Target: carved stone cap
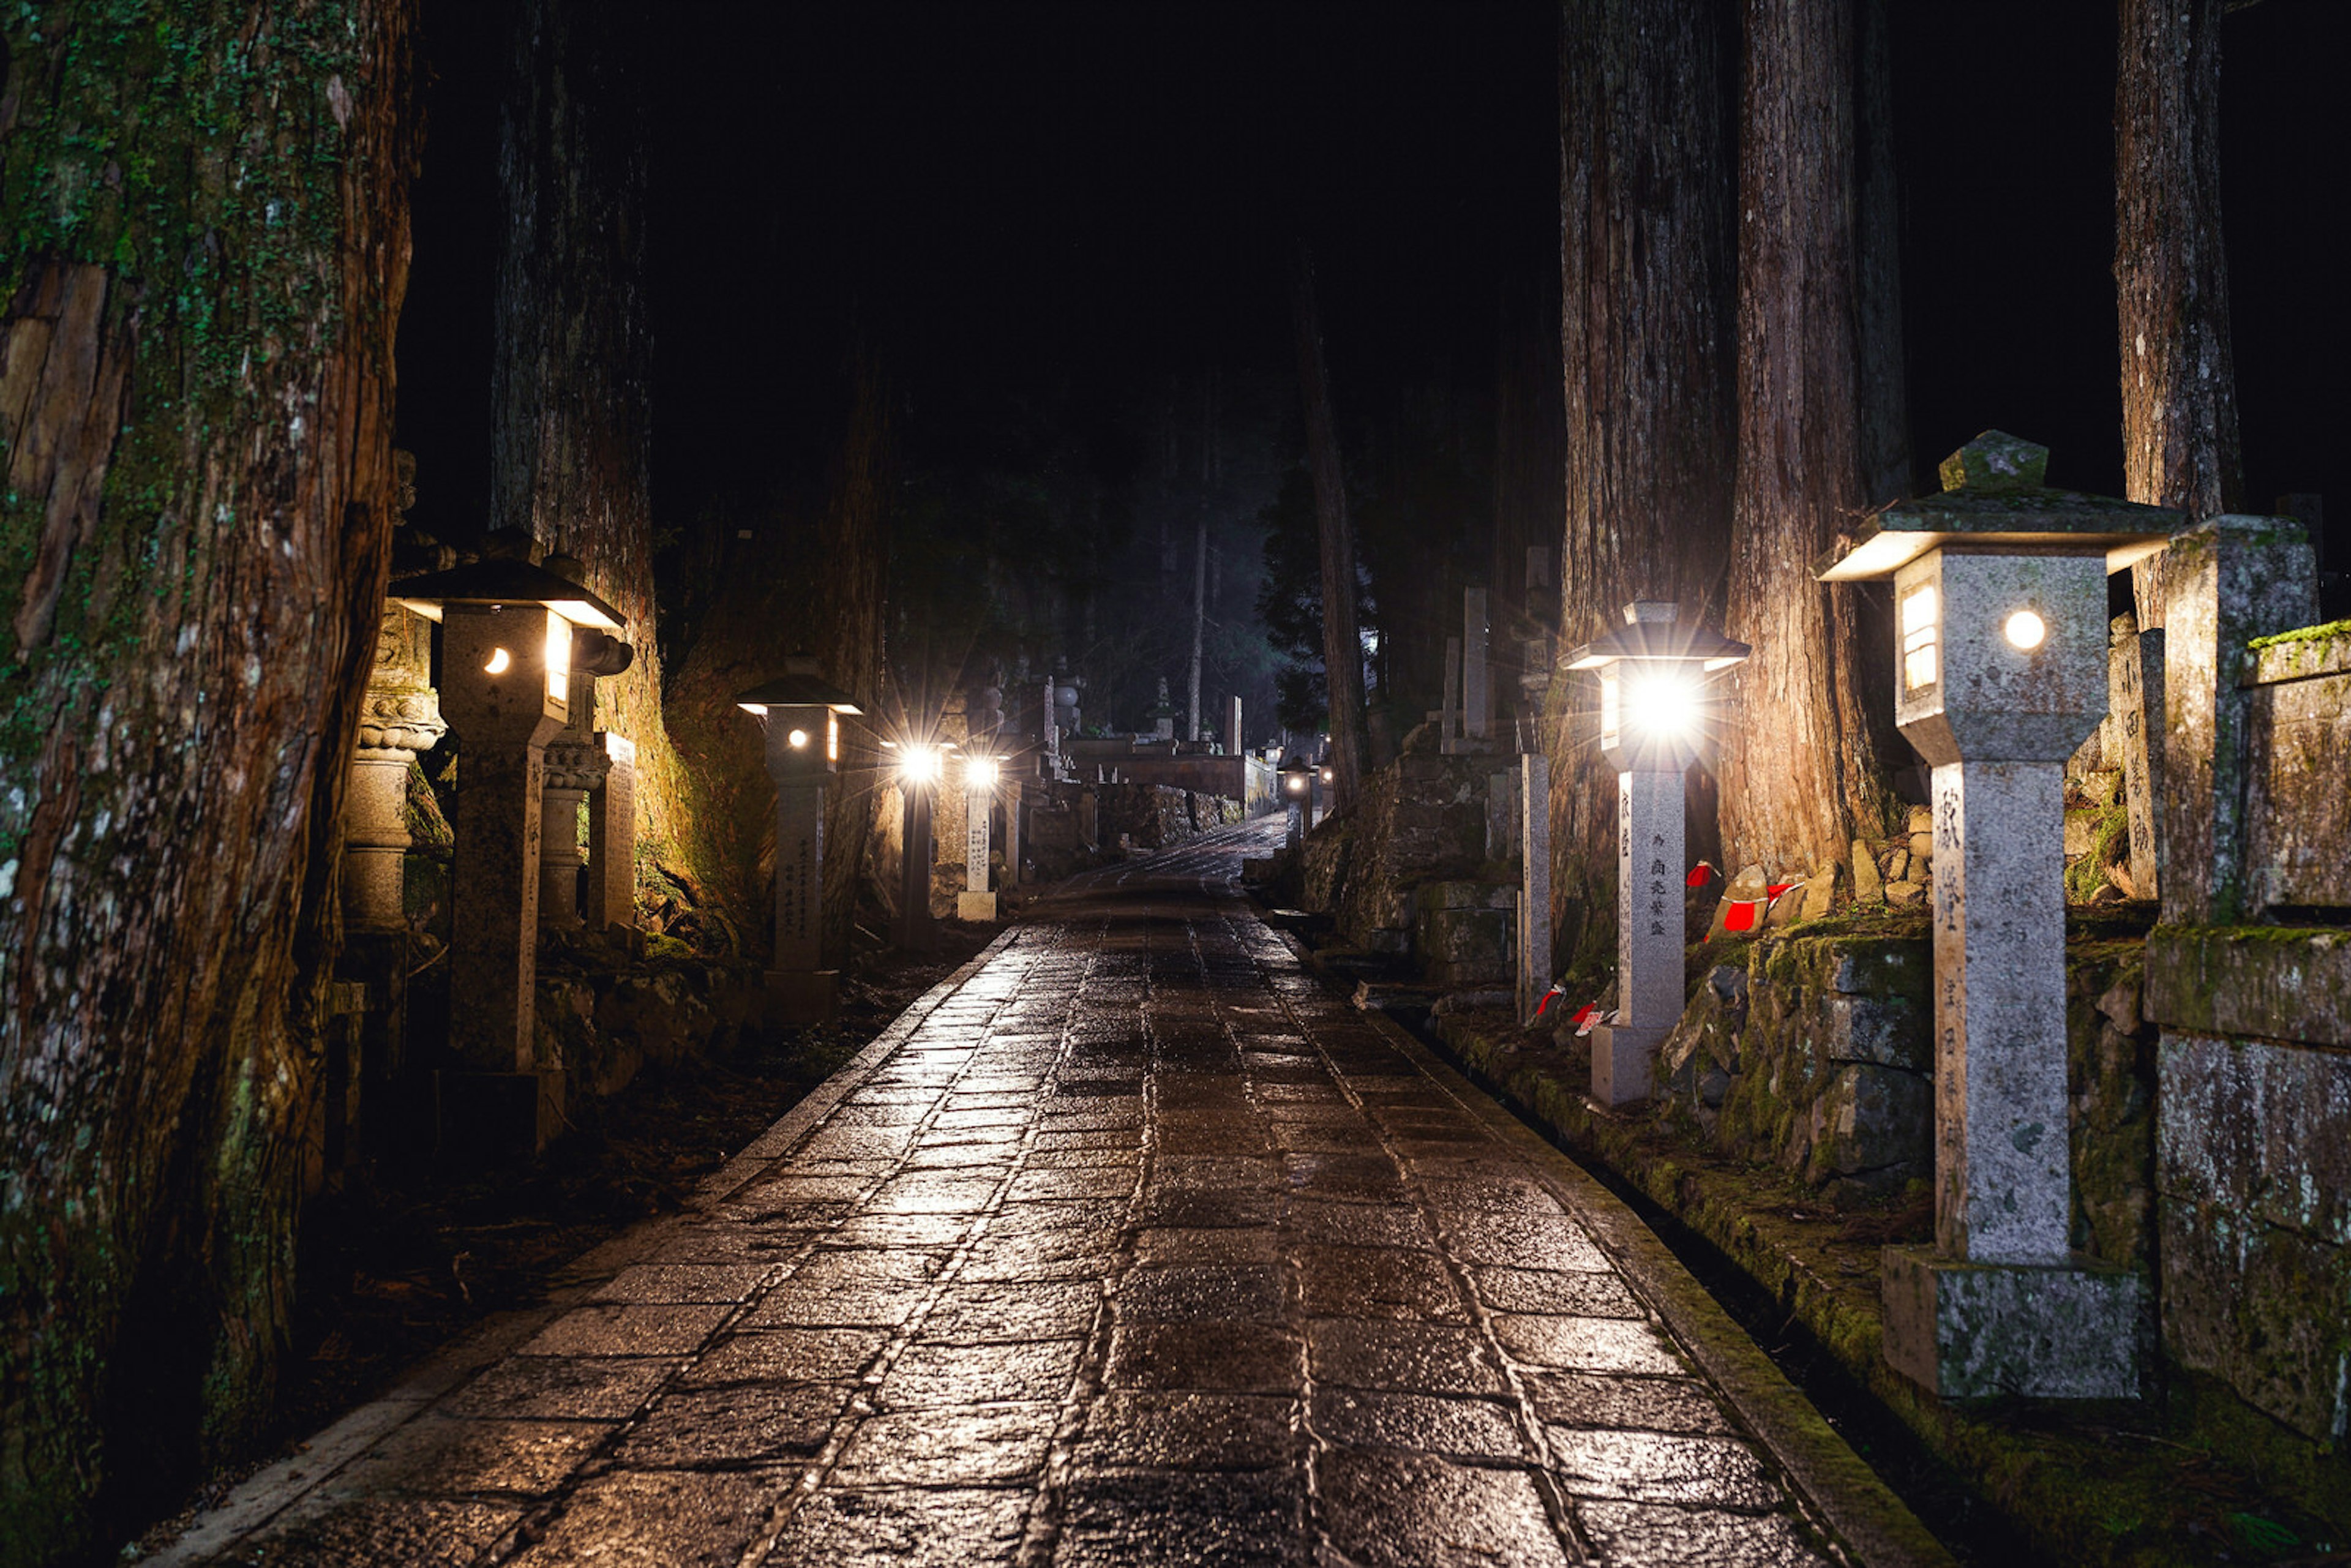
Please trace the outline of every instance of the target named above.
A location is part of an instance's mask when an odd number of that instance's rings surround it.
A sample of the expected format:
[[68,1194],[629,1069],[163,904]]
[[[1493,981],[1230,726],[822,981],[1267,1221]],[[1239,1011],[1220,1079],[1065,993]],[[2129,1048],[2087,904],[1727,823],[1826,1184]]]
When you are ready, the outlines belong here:
[[601,743],[566,738],[551,742],[545,747],[545,789],[591,791],[601,788],[612,764]]
[[371,688],[364,700],[357,744],[362,751],[399,751],[415,753],[430,751],[449,728],[438,711],[437,694],[428,687],[400,689]]

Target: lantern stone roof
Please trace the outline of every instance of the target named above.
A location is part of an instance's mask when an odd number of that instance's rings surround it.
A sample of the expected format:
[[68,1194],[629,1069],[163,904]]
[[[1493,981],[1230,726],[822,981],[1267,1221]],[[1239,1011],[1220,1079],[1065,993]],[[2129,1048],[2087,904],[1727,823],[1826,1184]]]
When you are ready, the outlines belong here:
[[1865,516],[1849,546],[1817,561],[1815,574],[1823,581],[1854,581],[1886,578],[1920,555],[1945,546],[2003,553],[2105,554],[2110,574],[2158,550],[2190,520],[2186,511],[2049,487],[2043,482],[2049,449],[1995,430],[1985,432],[1944,460],[1938,471],[1944,487],[1939,494],[1892,503]]
[[1619,661],[1698,663],[1708,672],[1744,662],[1752,653],[1750,646],[1727,638],[1711,628],[1678,623],[1677,605],[1661,601],[1639,601],[1625,606],[1625,625],[1573,651],[1563,664],[1568,670],[1594,670]]
[[755,711],[789,706],[824,706],[839,714],[856,716],[862,714],[852,695],[822,679],[818,662],[812,657],[795,655],[786,657],[784,674],[735,696],[738,706]]
[[580,584],[524,559],[489,558],[466,565],[404,579],[389,585],[388,599],[431,621],[443,620],[443,607],[450,603],[540,604],[556,611],[570,622],[617,633],[623,630],[622,612]]

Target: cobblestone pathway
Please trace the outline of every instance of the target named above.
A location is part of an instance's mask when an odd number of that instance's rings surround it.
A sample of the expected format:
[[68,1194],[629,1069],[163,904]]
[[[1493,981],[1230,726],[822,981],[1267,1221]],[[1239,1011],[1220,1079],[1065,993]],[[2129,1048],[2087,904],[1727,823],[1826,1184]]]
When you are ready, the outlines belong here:
[[183,1542],[172,1560],[277,1563],[778,1564],[1500,1563],[1792,1564],[1848,1561],[1625,1270],[1587,1208],[1593,1188],[1395,1031],[1332,994],[1228,889],[1249,829],[1092,880],[1044,905],[729,1168],[705,1211],[653,1227],[583,1261],[568,1285],[575,1302],[445,1359],[254,1483]]

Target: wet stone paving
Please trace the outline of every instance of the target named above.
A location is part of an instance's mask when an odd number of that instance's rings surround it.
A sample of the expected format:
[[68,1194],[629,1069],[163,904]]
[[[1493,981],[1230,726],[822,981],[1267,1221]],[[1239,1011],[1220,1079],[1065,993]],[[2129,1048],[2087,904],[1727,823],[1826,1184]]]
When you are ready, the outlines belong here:
[[1837,1561],[1765,1455],[1581,1222],[1551,1154],[1498,1136],[1462,1083],[1307,969],[1229,883],[1259,827],[1099,874],[1037,907],[907,1027],[844,1071],[830,1105],[733,1166],[722,1198],[637,1237],[631,1260],[484,1365],[396,1394],[311,1446],[313,1473],[245,1500],[183,1541],[179,1560],[268,1563],[777,1564],[1507,1563],[1794,1564]]

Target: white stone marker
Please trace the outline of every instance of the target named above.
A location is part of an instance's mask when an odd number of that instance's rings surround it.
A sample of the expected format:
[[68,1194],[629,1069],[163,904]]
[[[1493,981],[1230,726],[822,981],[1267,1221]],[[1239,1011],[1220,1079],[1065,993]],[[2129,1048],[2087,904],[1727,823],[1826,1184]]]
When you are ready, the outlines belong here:
[[1639,601],[1625,607],[1625,627],[1572,653],[1567,668],[1598,672],[1602,684],[1602,752],[1619,771],[1618,937],[1617,1004],[1613,1019],[1592,1031],[1592,1099],[1612,1108],[1648,1098],[1656,1048],[1680,1018],[1684,1003],[1684,773],[1695,758],[1704,715],[1699,682],[1703,674],[1743,662],[1750,650],[1705,628],[1679,626],[1675,603]]
[[965,921],[991,922],[998,917],[998,896],[991,889],[989,857],[991,836],[991,811],[996,764],[977,758],[967,762],[965,786],[966,842],[965,848],[966,888],[958,895],[958,918]]
[[2063,866],[2063,772],[2067,759],[2105,715],[2109,695],[2105,580],[2185,521],[2179,513],[2045,488],[2046,449],[1989,431],[1942,465],[1943,495],[1889,507],[1867,519],[1860,544],[1821,575],[1834,580],[1895,578],[1896,723],[1933,768],[1937,1145],[1936,1246],[1885,1251],[1885,1350],[1890,1365],[1942,1396],[2132,1397],[2137,1394],[2136,1277],[2072,1254]]

